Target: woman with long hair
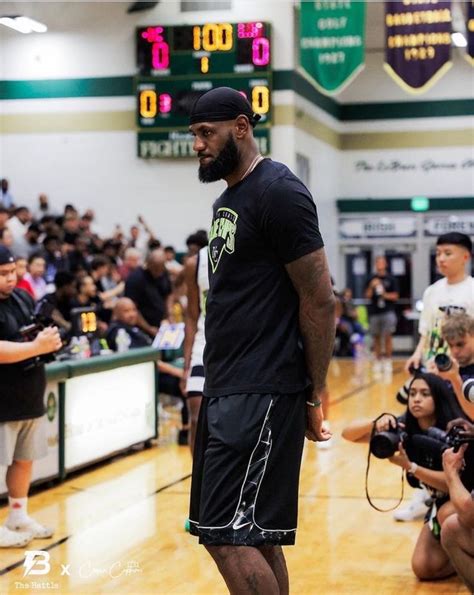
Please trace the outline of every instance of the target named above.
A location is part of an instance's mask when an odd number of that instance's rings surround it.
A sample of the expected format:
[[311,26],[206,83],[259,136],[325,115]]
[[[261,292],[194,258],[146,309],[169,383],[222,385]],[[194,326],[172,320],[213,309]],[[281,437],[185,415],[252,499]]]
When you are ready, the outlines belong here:
[[395,429],[397,425],[406,433],[406,439],[398,447],[398,452],[389,458],[390,462],[401,467],[406,471],[409,483],[413,486],[425,486],[430,494],[432,502],[416,544],[412,557],[412,567],[415,574],[419,579],[426,580],[442,579],[456,573],[440,543],[440,536],[443,521],[455,511],[449,500],[448,486],[441,462],[441,448],[439,452],[439,465],[428,465],[424,452],[428,428],[435,427],[445,432],[448,421],[464,416],[457,401],[445,382],[434,374],[422,373],[414,376],[409,386],[407,410],[403,415],[397,418],[388,414],[383,416],[375,422],[369,421],[355,421],[343,430],[342,435],[345,439],[355,442],[369,442],[373,431],[380,432]]

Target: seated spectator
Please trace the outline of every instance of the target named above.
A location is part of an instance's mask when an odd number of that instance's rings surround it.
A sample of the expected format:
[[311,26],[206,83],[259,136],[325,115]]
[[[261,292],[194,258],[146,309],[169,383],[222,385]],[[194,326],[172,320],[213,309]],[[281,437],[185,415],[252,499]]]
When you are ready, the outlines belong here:
[[73,250],[75,246],[75,243],[80,234],[80,230],[79,225],[80,221],[78,215],[73,214],[69,214],[64,217],[62,226],[64,233],[63,238],[63,242],[66,246],[66,251],[68,252]]
[[90,243],[87,237],[83,235],[79,235],[75,241],[74,249],[68,254],[69,270],[76,275],[80,273],[84,274],[84,273],[88,274],[90,270],[90,257],[89,253]]
[[113,311],[113,318],[106,335],[106,339],[109,346],[113,351],[118,351],[116,340],[119,329],[124,329],[129,337],[130,341],[129,348],[138,348],[152,345],[152,339],[137,326],[138,314],[137,308],[131,299],[125,297],[118,299]]
[[119,274],[122,280],[125,281],[131,272],[132,272],[141,266],[142,262],[141,252],[136,248],[130,247],[125,250],[123,263],[118,267]]
[[7,223],[9,219],[9,211],[5,207],[0,204],[0,230],[2,230],[8,227]]
[[71,301],[71,308],[80,308],[91,307],[95,309],[97,317],[103,324],[98,326],[101,332],[105,332],[110,321],[112,313],[110,309],[106,309],[102,301],[98,295],[97,287],[92,277],[88,275],[86,275],[79,278],[76,284],[77,294]]
[[29,282],[33,290],[35,300],[41,300],[47,292],[47,285],[44,277],[46,266],[45,259],[39,254],[34,254],[28,258],[28,270],[25,274],[24,278]]
[[98,294],[106,307],[111,308],[116,297],[123,294],[125,286],[124,282],[117,278],[118,283],[112,288],[107,288],[104,280],[109,274],[111,263],[109,258],[105,256],[97,256],[92,261],[90,267],[90,273],[97,287]]
[[45,270],[45,279],[47,284],[53,283],[57,273],[68,270],[68,260],[62,254],[59,236],[49,235],[44,238],[42,255],[45,260],[46,269]]
[[160,249],[152,251],[148,256],[145,267],[139,267],[128,276],[125,286],[125,296],[131,298],[138,307],[138,326],[148,334],[154,338],[163,319],[167,318],[172,307],[171,298],[172,288],[170,278],[165,266],[165,258],[164,251]]
[[43,301],[47,301],[55,307],[52,315],[52,319],[59,328],[65,332],[71,331],[70,313],[73,301],[77,294],[75,277],[67,271],[60,271],[55,274],[54,282],[56,289],[53,293],[46,294],[43,298]]
[[35,253],[39,252],[41,250],[42,246],[39,241],[42,234],[42,230],[40,225],[33,222],[29,226],[24,237],[26,242],[26,249],[28,253],[28,257]]
[[10,231],[8,227],[4,227],[6,228],[0,229],[0,244],[12,251],[13,240],[13,236]]
[[[113,351],[118,351],[117,337],[120,330],[125,331],[129,342],[128,348],[132,349],[151,345],[152,339],[137,326],[139,314],[134,302],[128,298],[120,298],[116,304],[113,313],[113,320],[106,334],[106,339],[109,346]],[[157,364],[159,375],[157,384],[161,393],[180,398],[182,400],[181,419],[182,425],[179,431],[178,440],[178,444],[187,444],[189,425],[189,413],[183,396],[180,387],[180,382],[183,377],[183,369],[166,362],[159,360]]]
[[13,236],[12,252],[17,256],[21,256],[27,258],[29,255],[29,245],[25,237],[28,230],[28,227],[32,219],[31,213],[27,207],[21,206],[15,210],[13,215],[8,222],[8,226]]
[[17,280],[16,287],[20,288],[24,290],[34,299],[35,299],[34,291],[29,281],[24,277],[27,272],[27,260],[21,256],[16,259],[16,270]]

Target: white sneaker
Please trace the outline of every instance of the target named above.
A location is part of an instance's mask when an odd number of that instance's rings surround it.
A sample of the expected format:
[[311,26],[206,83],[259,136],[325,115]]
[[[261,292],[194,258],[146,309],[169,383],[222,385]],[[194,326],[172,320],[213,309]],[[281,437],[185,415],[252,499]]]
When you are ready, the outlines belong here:
[[20,548],[26,546],[33,538],[33,534],[26,532],[20,532],[12,531],[5,526],[0,526],[0,548]]
[[415,489],[414,493],[410,502],[403,508],[398,509],[394,511],[393,516],[394,520],[404,522],[419,520],[424,518],[427,512],[429,507],[426,502],[429,500],[429,494],[423,489]]
[[316,444],[317,448],[321,450],[327,450],[333,447],[334,440],[332,436],[329,440],[325,441],[317,441]]
[[374,375],[381,375],[382,371],[382,361],[380,360],[375,360],[373,363],[373,371]]
[[46,539],[52,537],[54,533],[54,529],[44,526],[39,523],[33,519],[29,518],[26,522],[19,524],[13,524],[7,521],[6,526],[9,530],[16,532],[26,532],[31,535],[33,539]]
[[392,374],[393,370],[392,361],[388,359],[387,359],[383,361],[383,372],[386,374]]

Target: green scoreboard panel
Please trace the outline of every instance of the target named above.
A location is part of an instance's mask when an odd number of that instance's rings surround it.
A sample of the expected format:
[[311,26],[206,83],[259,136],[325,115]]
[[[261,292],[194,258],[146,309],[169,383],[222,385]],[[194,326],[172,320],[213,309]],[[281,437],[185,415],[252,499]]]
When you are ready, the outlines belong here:
[[[151,26],[137,29],[137,62],[139,73],[136,79],[137,126],[139,130],[138,153],[139,157],[186,156],[187,150],[174,150],[177,146],[184,147],[183,140],[177,143],[174,133],[184,133],[188,127],[190,110],[198,97],[209,90],[221,86],[229,86],[241,92],[251,103],[253,111],[262,117],[255,131],[260,140],[262,152],[269,153],[269,128],[272,118],[271,77],[271,51],[270,24],[262,22],[243,23],[207,23],[199,25],[171,26]],[[174,147],[169,155],[169,147]]]

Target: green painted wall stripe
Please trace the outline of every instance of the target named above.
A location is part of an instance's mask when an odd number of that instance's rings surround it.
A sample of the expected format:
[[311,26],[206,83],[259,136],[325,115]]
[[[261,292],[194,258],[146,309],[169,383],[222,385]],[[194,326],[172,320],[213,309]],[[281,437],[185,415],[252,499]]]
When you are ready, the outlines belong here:
[[[474,99],[468,99],[433,101],[415,101],[384,103],[339,104],[333,99],[322,94],[295,70],[278,70],[273,73],[273,85],[275,90],[292,90],[340,121],[349,121],[456,116],[474,116]],[[89,97],[134,96],[134,76],[113,77],[45,80],[0,81],[0,100]]]
[[420,118],[425,118],[459,116],[470,116],[474,115],[474,100],[470,99],[461,99],[457,100],[425,101],[390,103],[345,104],[340,106],[339,120],[344,121],[376,120],[387,119]]
[[60,98],[119,96],[131,96],[134,94],[133,77],[129,76],[117,77],[44,80],[14,81],[0,81],[0,100]]
[[[362,199],[358,198],[356,199],[338,199],[336,202],[338,211],[342,213],[390,212],[411,211],[411,198]],[[442,198],[429,198],[430,203],[429,211],[472,210],[474,203],[474,196],[472,197]]]

